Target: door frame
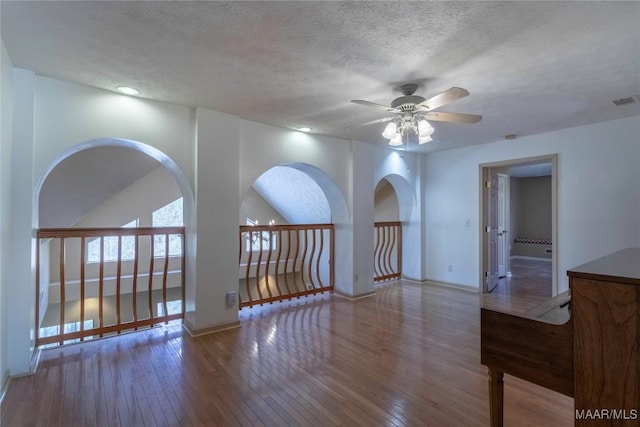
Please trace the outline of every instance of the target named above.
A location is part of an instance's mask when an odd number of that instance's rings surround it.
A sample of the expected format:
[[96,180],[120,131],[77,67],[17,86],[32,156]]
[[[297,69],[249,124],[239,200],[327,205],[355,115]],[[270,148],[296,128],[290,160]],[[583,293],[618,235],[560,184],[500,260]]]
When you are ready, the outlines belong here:
[[[504,275],[498,274],[499,278],[505,277],[511,275],[510,268],[510,257],[508,252],[507,241],[511,227],[510,220],[510,190],[509,175],[504,173],[498,172],[498,237],[499,235],[498,244],[498,271],[500,274],[500,265],[503,264],[504,271]],[[500,180],[504,180],[504,186],[500,187]],[[500,200],[501,195],[503,200],[501,207]],[[500,219],[502,216],[502,228],[500,228],[501,223]]]
[[485,186],[485,179],[490,169],[498,169],[498,173],[511,166],[550,162],[552,170],[551,175],[552,235],[552,296],[556,296],[558,292],[558,205],[558,154],[545,155],[514,159],[488,163],[483,163],[479,165],[479,250],[480,257],[479,261],[479,288],[483,294],[487,292],[487,284],[485,278],[485,272],[488,268],[487,237],[486,228],[488,221],[487,214],[485,210],[488,202],[488,193]]

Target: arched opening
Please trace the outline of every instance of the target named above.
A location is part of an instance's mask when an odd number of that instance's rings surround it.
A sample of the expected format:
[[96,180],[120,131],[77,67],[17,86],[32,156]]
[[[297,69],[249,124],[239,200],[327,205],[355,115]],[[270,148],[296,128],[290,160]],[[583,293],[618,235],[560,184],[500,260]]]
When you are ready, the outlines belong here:
[[377,183],[374,193],[374,214],[375,222],[385,222],[400,221],[398,199],[396,195],[395,190],[387,179],[383,178]]
[[378,183],[374,191],[374,282],[377,283],[401,278],[402,270],[402,227],[399,217],[399,209],[398,200],[394,189],[387,179],[383,178]]
[[300,163],[289,163],[270,168],[259,176],[245,193],[241,201],[239,223],[240,227],[239,286],[240,308],[333,290],[336,283],[336,269],[342,267],[337,254],[336,218],[343,222],[347,220],[346,204],[334,182],[316,167]]
[[413,217],[414,213],[419,212],[416,208],[416,200],[411,186],[405,178],[397,174],[388,174],[380,179],[375,187],[374,196],[375,239],[374,244],[374,281],[378,282],[406,277],[415,278],[420,276],[421,263],[419,257],[416,260],[415,254],[420,252],[420,231],[419,220]]
[[157,149],[135,141],[116,139],[98,139],[81,144],[60,155],[48,168],[39,181],[35,192],[36,222],[38,226],[36,252],[37,263],[36,276],[37,295],[36,302],[36,345],[60,344],[118,333],[123,330],[145,328],[164,321],[183,319],[186,278],[186,246],[185,225],[192,224],[193,198],[187,178],[173,161]]

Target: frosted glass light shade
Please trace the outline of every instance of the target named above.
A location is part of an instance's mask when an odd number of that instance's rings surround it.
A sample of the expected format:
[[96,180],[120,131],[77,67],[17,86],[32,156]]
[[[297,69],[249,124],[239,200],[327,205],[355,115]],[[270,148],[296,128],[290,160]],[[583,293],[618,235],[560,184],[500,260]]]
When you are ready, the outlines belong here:
[[398,146],[402,145],[402,137],[400,133],[396,133],[394,137],[389,141],[389,145],[394,146]]
[[387,139],[392,140],[396,135],[396,127],[395,123],[392,122],[387,125],[382,133],[382,136]]
[[434,129],[430,124],[430,123],[425,120],[420,120],[418,123],[418,131],[420,136],[427,136],[431,135],[434,131]]
[[419,144],[424,144],[433,140],[431,136],[430,135],[424,136],[420,135],[419,138]]

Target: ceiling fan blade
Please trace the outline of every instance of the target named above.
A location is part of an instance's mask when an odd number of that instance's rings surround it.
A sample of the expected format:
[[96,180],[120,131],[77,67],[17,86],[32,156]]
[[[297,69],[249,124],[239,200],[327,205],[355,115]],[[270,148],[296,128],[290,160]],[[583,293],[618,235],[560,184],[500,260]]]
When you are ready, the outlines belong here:
[[380,104],[375,103],[364,100],[351,100],[352,103],[354,103],[365,106],[373,107],[377,108],[382,109],[388,112],[392,112],[396,113],[400,111],[396,109],[391,107]]
[[432,110],[438,108],[454,101],[460,99],[469,95],[469,92],[465,89],[457,87],[453,87],[445,91],[428,99],[417,105],[417,107],[422,107],[428,110]]
[[467,123],[476,123],[482,120],[482,115],[465,114],[459,113],[435,112],[429,112],[421,115],[427,120],[434,121],[448,122]]
[[384,118],[370,121],[350,126],[343,128],[346,129],[373,124],[378,123],[388,122],[394,120],[395,117],[386,117]]

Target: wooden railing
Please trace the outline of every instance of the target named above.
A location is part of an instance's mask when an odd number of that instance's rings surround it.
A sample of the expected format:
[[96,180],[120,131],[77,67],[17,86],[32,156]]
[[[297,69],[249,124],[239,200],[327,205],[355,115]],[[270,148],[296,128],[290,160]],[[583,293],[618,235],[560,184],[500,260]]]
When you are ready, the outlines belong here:
[[402,226],[401,222],[395,221],[393,222],[376,222],[374,226],[375,231],[374,246],[374,282],[378,282],[400,278],[402,273]]
[[306,224],[294,225],[239,226],[239,304],[240,308],[314,294],[334,290],[334,229],[333,224]]
[[[184,318],[185,268],[185,250],[184,227],[142,227],[138,228],[85,228],[41,229],[37,231],[36,270],[36,345],[63,344],[152,326],[156,324]],[[99,253],[96,260],[87,260],[87,247],[95,240],[97,245],[92,248]],[[105,259],[105,238],[117,256]],[[128,243],[128,256],[123,256],[123,239]],[[56,314],[56,301],[60,302]]]

